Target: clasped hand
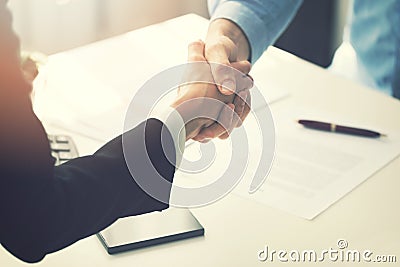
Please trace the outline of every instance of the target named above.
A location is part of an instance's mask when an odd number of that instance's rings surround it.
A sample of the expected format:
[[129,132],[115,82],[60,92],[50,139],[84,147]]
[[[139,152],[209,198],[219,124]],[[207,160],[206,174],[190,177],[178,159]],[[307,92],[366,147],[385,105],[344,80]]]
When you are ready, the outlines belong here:
[[[199,141],[206,141],[215,132],[224,132],[223,136],[218,136],[221,138],[227,138],[234,127],[241,126],[242,120],[250,111],[250,95],[249,90],[253,85],[252,79],[247,75],[250,70],[251,66],[248,61],[235,62],[231,64],[232,67],[209,62],[205,59],[205,44],[201,41],[197,41],[190,44],[188,50],[188,66],[181,85],[178,91],[178,96],[171,106],[179,112],[185,123],[186,136],[186,140],[193,139]],[[213,73],[231,72],[235,79],[235,89],[230,88],[223,84],[216,84]],[[221,86],[226,90],[231,90],[235,92],[229,95],[223,94],[219,91]]]

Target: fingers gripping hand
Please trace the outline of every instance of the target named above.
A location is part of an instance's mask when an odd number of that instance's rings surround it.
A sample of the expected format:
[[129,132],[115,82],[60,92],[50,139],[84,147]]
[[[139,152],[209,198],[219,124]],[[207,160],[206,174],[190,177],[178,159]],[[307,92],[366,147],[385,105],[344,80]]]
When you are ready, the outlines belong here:
[[[183,79],[182,85],[179,89],[178,99],[175,103],[175,108],[180,104],[196,98],[201,99],[211,98],[220,100],[222,105],[209,103],[191,102],[191,105],[183,105],[178,109],[183,117],[189,118],[193,118],[207,111],[211,115],[218,117],[219,124],[211,120],[195,120],[188,125],[192,125],[197,129],[190,138],[195,137],[200,133],[203,133],[195,140],[200,140],[204,138],[212,138],[220,136],[225,133],[229,134],[236,126],[241,124],[241,119],[245,119],[243,115],[246,108],[246,102],[248,93],[248,88],[251,88],[253,84],[246,74],[250,71],[251,65],[246,61],[232,63],[232,67],[219,65],[214,63],[201,64],[203,63],[189,65]],[[221,66],[220,71],[224,71],[224,69],[231,70],[236,81],[236,87],[241,89],[238,94],[224,95],[215,87],[216,82],[212,73],[212,66]],[[196,62],[207,62],[204,55],[205,44],[201,41],[197,41],[190,44],[188,48],[188,61],[193,63]],[[232,109],[223,108],[223,103],[228,104]],[[239,116],[232,116],[231,110],[236,112]]]
[[234,110],[240,118],[240,120],[234,120],[228,129],[224,129],[220,124],[216,123],[212,124],[209,129],[202,131],[200,136],[197,136],[193,139],[200,141],[204,138],[209,138],[207,139],[218,137],[225,139],[228,137],[233,128],[241,126],[242,122],[246,117],[250,110],[250,100],[247,105],[244,103],[250,94],[250,92],[242,93],[240,98],[238,94],[243,90],[251,88],[253,86],[252,79],[243,79],[243,77],[238,77],[241,71],[245,76],[251,71],[251,63],[247,61],[237,61],[238,57],[238,49],[236,44],[229,38],[223,35],[217,34],[212,34],[208,33],[205,45],[205,58],[210,64],[211,72],[218,89],[222,94],[229,95],[235,95],[231,103],[235,106]]
[[[238,116],[234,116],[239,119],[232,120],[231,124],[226,130],[220,123],[216,122],[209,126],[208,128],[202,129],[196,137],[192,139],[197,141],[201,141],[205,139],[212,139],[218,137],[222,139],[226,139],[235,127],[240,127],[250,111],[251,103],[251,97],[249,89],[253,87],[253,81],[250,76],[246,75],[250,70],[251,66],[247,61],[243,61],[239,62],[235,62],[230,65],[237,70],[234,70],[228,67],[220,68],[223,69],[232,70],[236,81],[236,88],[239,89],[232,99],[231,103],[234,105],[234,110]],[[230,114],[227,115],[222,114],[221,117],[228,116]],[[217,65],[215,64],[209,63],[212,65]]]
[[[245,90],[240,92],[234,99],[234,103],[229,105],[233,108],[232,110],[237,114],[242,114],[242,116],[233,116],[231,110],[223,109],[220,114],[218,120],[219,122],[223,121],[225,123],[214,123],[210,126],[201,130],[193,139],[201,142],[208,141],[214,138],[219,137],[220,139],[224,139],[228,138],[233,129],[237,127],[241,126],[242,122],[248,114],[250,110],[250,104],[251,98],[249,90]],[[230,125],[227,129],[222,125]],[[229,121],[229,124],[226,122]]]
[[[196,136],[202,129],[211,125],[220,118],[219,115],[221,111],[226,109],[226,103],[230,109],[234,111],[234,107],[233,103],[235,95],[224,95],[219,92],[215,85],[211,71],[210,66],[206,61],[204,55],[204,42],[198,41],[189,45],[189,53],[188,58],[189,62],[194,64],[188,64],[183,77],[182,86],[179,87],[177,98],[171,106],[177,110],[181,115],[184,121],[187,134],[187,139]],[[232,121],[231,116],[226,120]],[[226,124],[222,124],[229,128]],[[223,118],[225,123],[225,118]]]

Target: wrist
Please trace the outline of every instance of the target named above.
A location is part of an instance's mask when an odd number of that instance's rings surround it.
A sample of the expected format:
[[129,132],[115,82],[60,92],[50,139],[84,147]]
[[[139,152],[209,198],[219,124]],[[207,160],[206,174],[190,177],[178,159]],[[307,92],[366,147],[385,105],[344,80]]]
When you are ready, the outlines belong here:
[[185,108],[185,105],[181,105],[180,101],[176,101],[170,105],[170,107],[176,110],[181,117],[183,121],[185,129],[185,139],[186,141],[190,139],[195,136],[200,129],[201,125],[199,119],[196,119],[190,118],[190,116]]

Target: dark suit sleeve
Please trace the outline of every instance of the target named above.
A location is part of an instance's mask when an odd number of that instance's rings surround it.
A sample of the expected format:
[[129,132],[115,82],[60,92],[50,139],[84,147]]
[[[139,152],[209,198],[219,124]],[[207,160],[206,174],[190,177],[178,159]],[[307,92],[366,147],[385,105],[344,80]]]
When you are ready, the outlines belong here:
[[[54,160],[51,156],[46,134],[40,122],[33,112],[29,96],[31,88],[24,80],[19,67],[18,56],[18,40],[11,30],[11,17],[5,6],[4,1],[0,0],[0,123],[1,127],[0,140],[0,242],[7,250],[20,259],[27,262],[38,262],[47,254],[63,248],[104,228],[121,217],[163,210],[169,205],[156,200],[146,194],[134,181],[127,167],[123,154],[121,135],[111,141],[91,156],[79,158],[57,167],[53,167]],[[172,137],[168,131],[162,131],[163,123],[155,119],[150,119],[126,133],[124,141],[139,156],[134,158],[133,166],[140,168],[152,168],[168,181],[172,182],[174,171],[175,150]],[[139,159],[145,155],[149,156],[151,166],[145,166]],[[170,185],[159,189],[169,197]],[[147,179],[157,179],[153,173],[149,173]],[[170,163],[167,159],[172,159]]]

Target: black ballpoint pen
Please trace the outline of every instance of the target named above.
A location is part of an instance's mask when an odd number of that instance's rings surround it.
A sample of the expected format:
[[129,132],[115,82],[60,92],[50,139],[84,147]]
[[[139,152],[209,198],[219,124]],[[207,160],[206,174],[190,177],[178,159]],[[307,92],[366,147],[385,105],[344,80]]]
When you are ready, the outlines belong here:
[[339,125],[331,123],[317,121],[309,120],[298,120],[297,122],[307,128],[315,129],[318,130],[334,132],[347,134],[374,138],[382,137],[386,137],[386,135],[381,133],[365,129],[351,127]]

